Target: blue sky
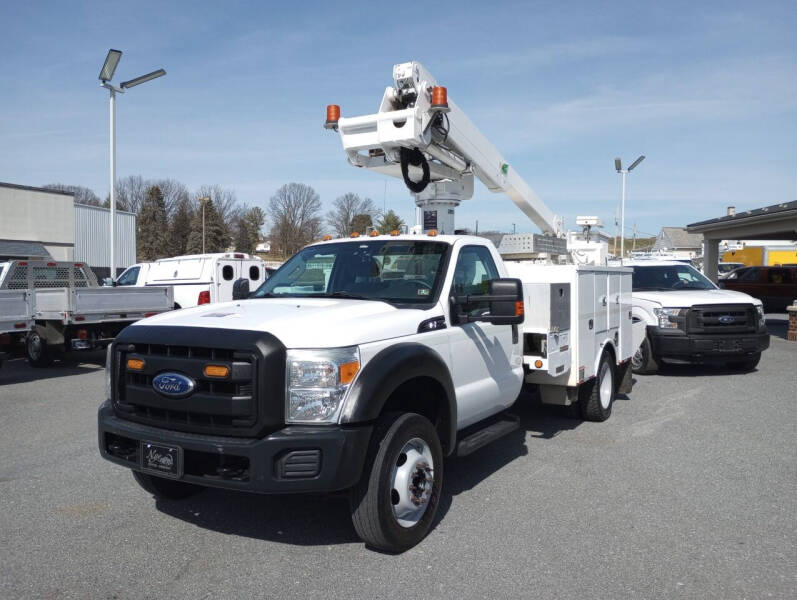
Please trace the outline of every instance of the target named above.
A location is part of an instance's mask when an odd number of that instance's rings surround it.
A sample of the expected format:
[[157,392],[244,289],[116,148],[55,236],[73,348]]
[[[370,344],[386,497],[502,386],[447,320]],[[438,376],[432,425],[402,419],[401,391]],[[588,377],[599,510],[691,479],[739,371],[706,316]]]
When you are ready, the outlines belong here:
[[[116,82],[162,67],[168,76],[129,91],[118,100],[118,174],[181,180],[192,189],[214,182],[235,190],[240,201],[263,206],[279,186],[293,180],[313,185],[326,205],[349,190],[369,197],[411,220],[414,206],[401,181],[349,167],[336,135],[322,129],[326,104],[340,103],[344,117],[376,111],[395,62],[420,60],[542,198],[572,228],[577,214],[599,214],[612,232],[621,179],[613,170],[613,158],[620,155],[626,164],[642,153],[648,158],[629,178],[626,224],[647,233],[724,214],[727,204],[744,209],[797,199],[797,6],[792,2],[610,3],[479,3],[438,1],[421,3],[190,2],[124,3],[4,3],[0,11],[3,33],[0,37],[0,181],[31,185],[58,182],[88,186],[104,198],[108,190],[108,97],[96,78],[108,47],[124,50]],[[509,230],[537,230],[511,202],[477,184],[476,194],[457,211],[457,226]]]

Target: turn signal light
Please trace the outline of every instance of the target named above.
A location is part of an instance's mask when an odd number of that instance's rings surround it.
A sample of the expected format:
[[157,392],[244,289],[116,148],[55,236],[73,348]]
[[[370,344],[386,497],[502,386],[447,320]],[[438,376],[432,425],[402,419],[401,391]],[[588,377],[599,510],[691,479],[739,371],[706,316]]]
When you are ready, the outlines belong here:
[[438,234],[437,230],[433,229],[432,229],[427,232],[427,236],[434,237],[438,235]]
[[15,329],[23,329],[26,327],[26,323],[22,322],[18,323],[15,323],[14,326]]
[[328,234],[323,236],[322,241],[330,241],[332,238],[332,236]]
[[126,364],[127,370],[141,371],[145,365],[145,361],[140,359],[134,359],[132,358],[127,360]]
[[515,316],[523,316],[524,314],[524,305],[523,301],[516,301],[515,304]]
[[400,235],[400,232],[397,230],[392,230],[390,233],[391,236],[396,236]]
[[324,127],[328,129],[333,129],[337,128],[338,123],[340,116],[340,106],[332,104],[327,106],[326,113],[326,119]]
[[540,368],[542,368],[543,364],[544,363],[540,360],[538,359],[534,361],[534,366],[539,369]]
[[340,383],[345,385],[351,383],[355,377],[360,367],[360,363],[356,361],[352,362],[344,363],[339,366],[339,375]]
[[356,238],[360,237],[360,233],[356,231],[354,232],[352,232],[350,237],[352,238]]
[[210,302],[210,292],[206,290],[204,291],[199,292],[197,305],[209,304]]
[[370,238],[371,237],[377,237],[379,234],[379,232],[375,229],[369,233]]
[[225,378],[229,375],[230,371],[229,367],[224,365],[206,365],[203,370],[203,372],[206,377]]

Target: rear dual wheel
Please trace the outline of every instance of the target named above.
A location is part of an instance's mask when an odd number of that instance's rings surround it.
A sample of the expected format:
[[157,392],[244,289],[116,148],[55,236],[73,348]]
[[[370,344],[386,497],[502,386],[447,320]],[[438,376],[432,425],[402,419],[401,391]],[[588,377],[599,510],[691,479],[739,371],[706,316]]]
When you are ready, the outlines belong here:
[[33,330],[28,335],[25,341],[25,345],[26,357],[30,365],[40,368],[48,366],[52,364],[53,360],[51,353],[46,340],[37,332]]
[[616,392],[614,363],[609,353],[604,352],[601,357],[596,376],[593,380],[582,385],[579,391],[582,417],[586,420],[602,422],[610,417]]

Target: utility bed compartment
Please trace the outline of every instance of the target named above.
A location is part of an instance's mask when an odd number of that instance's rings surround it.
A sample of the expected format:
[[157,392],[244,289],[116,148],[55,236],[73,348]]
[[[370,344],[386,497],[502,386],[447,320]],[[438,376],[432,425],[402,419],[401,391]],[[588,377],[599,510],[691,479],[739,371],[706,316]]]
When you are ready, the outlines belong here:
[[[565,387],[574,388],[593,377],[601,354],[606,346],[611,346],[617,364],[627,361],[634,352],[631,312],[632,269],[628,268],[575,265],[553,265],[519,261],[506,261],[509,276],[519,278],[523,283],[525,308],[525,319],[522,329],[524,337],[524,363],[526,367],[526,382],[546,386],[560,386],[563,404],[569,403],[564,397]],[[543,388],[543,401],[556,401],[549,398]]]
[[4,290],[0,292],[0,333],[6,333],[21,332],[29,330],[32,326],[34,313],[34,297],[28,290]]

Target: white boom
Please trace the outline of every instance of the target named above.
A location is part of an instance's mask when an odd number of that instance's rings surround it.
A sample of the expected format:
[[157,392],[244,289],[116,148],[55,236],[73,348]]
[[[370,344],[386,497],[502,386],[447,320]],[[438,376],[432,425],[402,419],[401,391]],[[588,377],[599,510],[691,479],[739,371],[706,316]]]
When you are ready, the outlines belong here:
[[436,229],[441,233],[454,233],[454,210],[461,201],[472,197],[474,175],[492,192],[506,194],[546,235],[564,237],[562,219],[551,211],[458,106],[447,97],[447,92],[420,63],[414,61],[395,65],[393,69],[394,86],[385,90],[378,113],[341,119],[339,105],[329,105],[325,127],[338,131],[351,164],[403,179],[415,197],[416,204],[423,213],[422,224],[424,230]]

